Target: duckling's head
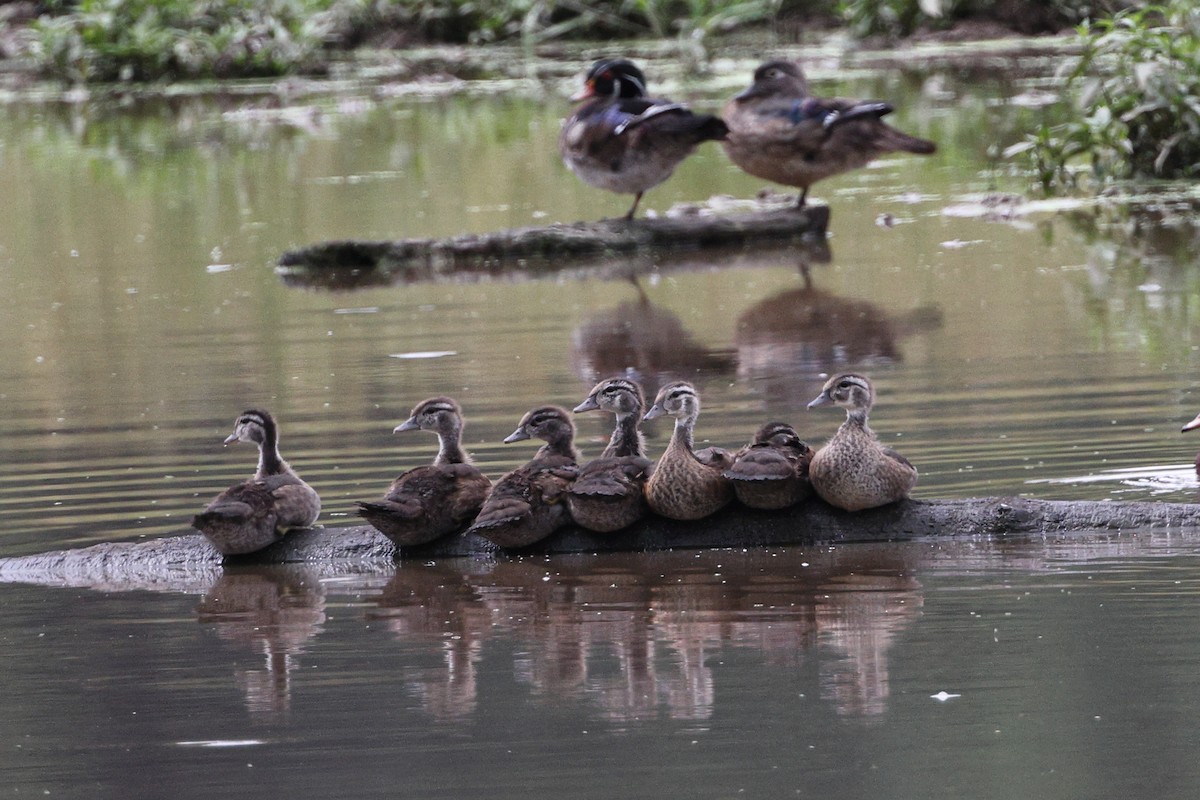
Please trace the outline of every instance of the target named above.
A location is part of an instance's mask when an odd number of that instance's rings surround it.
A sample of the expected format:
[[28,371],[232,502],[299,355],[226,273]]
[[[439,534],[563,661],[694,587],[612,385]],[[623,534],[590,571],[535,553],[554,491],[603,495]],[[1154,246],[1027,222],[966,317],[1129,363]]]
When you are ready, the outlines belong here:
[[259,409],[249,409],[241,413],[236,421],[233,432],[224,441],[225,445],[241,442],[252,443],[260,447],[275,438],[277,434],[277,427],[275,421],[269,412]]
[[515,431],[503,440],[506,444],[533,438],[538,438],[548,442],[565,440],[569,441],[573,438],[575,431],[574,423],[566,410],[557,406],[548,405],[536,408],[525,414]]
[[854,416],[860,415],[864,417],[874,403],[874,390],[872,384],[866,377],[851,373],[844,373],[831,377],[825,384],[821,393],[808,404],[807,408],[811,409],[832,404],[846,409],[849,415]]
[[770,422],[763,425],[755,434],[754,443],[759,444],[765,444],[781,448],[802,449],[806,447],[792,426],[782,422]]
[[428,398],[416,405],[412,410],[409,418],[394,429],[394,433],[416,430],[432,431],[440,434],[461,428],[461,409],[454,399],[444,396]]
[[631,62],[624,59],[601,59],[592,66],[586,75],[584,88],[570,99],[578,101],[594,97],[628,98],[645,97],[647,92],[644,74]]
[[775,60],[763,64],[756,69],[751,86],[734,98],[739,101],[762,97],[785,96],[795,97],[808,95],[807,81],[799,65],[793,62],[781,60]]
[[633,414],[640,415],[644,407],[644,395],[640,386],[635,382],[622,377],[617,377],[602,381],[594,387],[588,397],[572,410],[576,413],[599,409],[613,414],[619,417],[623,417]]
[[688,420],[695,420],[700,411],[700,404],[699,397],[695,389],[690,383],[680,381],[665,385],[658,392],[654,404],[645,415],[644,419],[651,419],[664,415],[672,415],[677,421]]

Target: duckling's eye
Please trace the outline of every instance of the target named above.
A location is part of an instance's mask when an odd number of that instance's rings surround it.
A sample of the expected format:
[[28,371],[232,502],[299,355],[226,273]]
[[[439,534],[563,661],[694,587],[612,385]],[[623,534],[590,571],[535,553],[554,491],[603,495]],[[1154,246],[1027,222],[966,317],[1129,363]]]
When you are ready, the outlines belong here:
[[847,389],[851,388],[852,384],[850,381],[841,381],[838,386],[838,388],[843,389]]
[[772,68],[765,71],[764,77],[771,79],[776,79],[782,76],[782,74],[780,70],[776,68]]

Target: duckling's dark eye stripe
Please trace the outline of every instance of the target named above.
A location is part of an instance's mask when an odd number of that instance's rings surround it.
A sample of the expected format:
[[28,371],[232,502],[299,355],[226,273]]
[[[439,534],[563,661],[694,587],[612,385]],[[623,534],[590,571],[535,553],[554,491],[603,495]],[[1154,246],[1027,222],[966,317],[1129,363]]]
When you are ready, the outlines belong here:
[[241,425],[256,424],[263,427],[266,427],[266,420],[260,415],[247,413],[240,416],[237,422],[237,425]]
[[422,409],[423,413],[453,412],[455,409],[448,404],[442,403],[434,403],[436,404],[431,404]]
[[632,393],[636,391],[634,386],[630,383],[625,381],[614,381],[603,389],[603,394],[610,395],[617,394],[623,392],[628,392]]

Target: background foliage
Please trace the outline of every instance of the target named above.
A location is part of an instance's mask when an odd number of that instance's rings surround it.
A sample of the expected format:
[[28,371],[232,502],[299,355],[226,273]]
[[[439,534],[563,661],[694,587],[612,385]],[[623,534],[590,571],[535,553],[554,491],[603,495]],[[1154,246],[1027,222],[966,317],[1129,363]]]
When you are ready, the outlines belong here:
[[1200,173],[1200,9],[1190,0],[1174,0],[1170,3],[1123,11],[1110,18],[1082,24],[1078,31],[1082,52],[1066,74],[1067,121],[1056,124],[1046,123],[1008,151],[1009,155],[1022,155],[1028,158],[1045,190],[1071,189],[1085,177],[1098,186],[1124,179],[1197,177]]

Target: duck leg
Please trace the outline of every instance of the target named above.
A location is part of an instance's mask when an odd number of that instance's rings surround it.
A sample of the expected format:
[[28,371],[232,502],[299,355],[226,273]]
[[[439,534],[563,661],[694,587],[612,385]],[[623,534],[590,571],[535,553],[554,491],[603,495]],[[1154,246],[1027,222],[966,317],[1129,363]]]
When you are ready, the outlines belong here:
[[643,194],[644,192],[640,191],[636,193],[634,202],[627,214],[623,217],[627,221],[632,221]]

